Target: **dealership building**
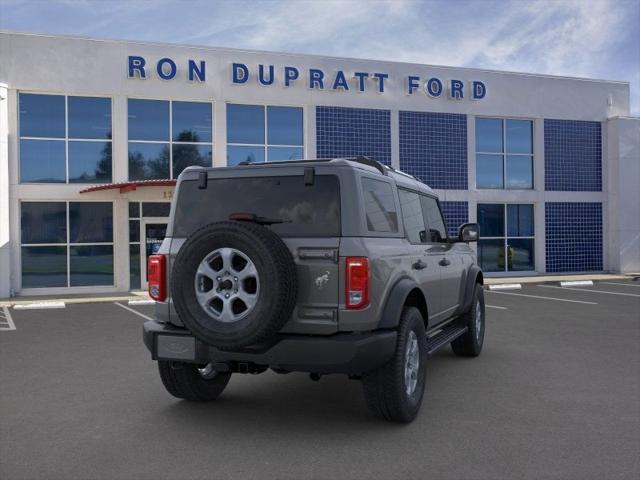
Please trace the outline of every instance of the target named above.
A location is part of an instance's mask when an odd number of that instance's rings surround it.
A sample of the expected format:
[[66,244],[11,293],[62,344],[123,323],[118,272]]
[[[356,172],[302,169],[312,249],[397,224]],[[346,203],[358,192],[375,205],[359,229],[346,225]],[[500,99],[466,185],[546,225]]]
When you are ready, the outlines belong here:
[[630,84],[623,82],[344,58],[138,42],[76,38],[0,32],[0,298],[22,295],[122,292],[146,287],[145,259],[163,240],[176,178],[188,165],[223,167],[245,161],[258,162],[365,155],[417,177],[438,192],[450,235],[464,222],[479,222],[481,233],[477,256],[487,275],[503,276],[592,272],[640,272],[640,119],[630,117]]

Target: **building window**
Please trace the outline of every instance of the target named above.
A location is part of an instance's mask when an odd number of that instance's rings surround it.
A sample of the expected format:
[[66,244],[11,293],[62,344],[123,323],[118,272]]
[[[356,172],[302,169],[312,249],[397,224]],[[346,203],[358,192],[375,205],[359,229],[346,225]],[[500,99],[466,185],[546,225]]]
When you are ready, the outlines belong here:
[[477,217],[480,230],[480,239],[478,243],[478,259],[482,269],[488,272],[517,271],[533,271],[535,267],[534,260],[534,220],[533,205],[527,204],[477,204]]
[[93,286],[113,286],[113,206],[111,202],[21,202],[21,234],[22,288]]
[[476,120],[476,188],[481,189],[533,189],[533,121],[525,120],[490,118],[478,118]]
[[252,163],[270,161],[295,160],[304,158],[303,109],[299,107],[266,106],[258,105],[227,104],[227,165],[236,165],[241,162],[248,162]]
[[103,97],[86,97],[19,93],[20,158],[20,183],[108,183],[112,181],[112,150],[111,99]]
[[212,104],[203,102],[187,102],[139,99],[128,99],[128,152],[129,180],[165,179],[177,177],[187,166],[213,167]]

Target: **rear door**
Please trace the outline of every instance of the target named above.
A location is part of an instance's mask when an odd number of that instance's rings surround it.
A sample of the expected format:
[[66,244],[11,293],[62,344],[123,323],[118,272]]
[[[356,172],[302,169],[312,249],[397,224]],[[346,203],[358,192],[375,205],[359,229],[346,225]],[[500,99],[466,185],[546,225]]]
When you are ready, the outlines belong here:
[[431,245],[427,241],[427,230],[420,197],[418,193],[402,188],[398,188],[405,234],[411,258],[411,267],[414,277],[418,279],[426,298],[430,324],[438,323],[442,307],[441,302],[441,295],[440,268],[437,257],[430,254]]
[[440,267],[441,303],[441,316],[440,320],[444,320],[451,316],[457,307],[459,302],[461,282],[463,269],[462,256],[456,254],[455,244],[448,241],[447,231],[437,198],[423,195],[421,199],[428,230],[429,254]]

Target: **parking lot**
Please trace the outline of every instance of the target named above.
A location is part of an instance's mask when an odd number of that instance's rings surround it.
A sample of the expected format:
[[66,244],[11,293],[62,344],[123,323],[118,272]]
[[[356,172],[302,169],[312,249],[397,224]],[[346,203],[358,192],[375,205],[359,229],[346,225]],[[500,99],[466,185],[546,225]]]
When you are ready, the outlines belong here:
[[198,404],[175,400],[163,389],[155,366],[141,340],[141,326],[152,307],[109,303],[69,305],[62,309],[40,310],[0,309],[0,479],[160,479],[235,478],[276,479],[405,478],[492,479],[536,478],[587,479],[640,479],[640,281],[614,280],[585,287],[561,288],[557,284],[525,285],[520,290],[486,291],[487,329],[483,354],[475,359],[457,358],[447,349],[429,361],[426,397],[421,414],[411,425],[396,425],[373,419],[366,410],[358,381],[332,375],[312,383],[305,374],[235,375],[221,398],[216,403]]

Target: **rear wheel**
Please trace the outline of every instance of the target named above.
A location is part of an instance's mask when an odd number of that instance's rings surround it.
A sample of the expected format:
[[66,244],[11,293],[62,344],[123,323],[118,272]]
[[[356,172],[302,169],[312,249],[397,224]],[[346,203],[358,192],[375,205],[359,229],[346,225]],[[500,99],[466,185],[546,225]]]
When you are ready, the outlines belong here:
[[459,320],[461,325],[469,327],[467,332],[452,342],[451,344],[453,352],[458,356],[475,357],[481,353],[483,345],[485,330],[485,304],[482,285],[476,283],[473,294],[472,305],[468,312],[462,315]]
[[192,401],[211,401],[216,399],[222,392],[225,388],[230,378],[231,373],[221,373],[214,370],[212,364],[201,366],[186,363],[166,361],[158,361],[159,371],[162,382],[168,392],[175,397]]
[[427,351],[425,328],[422,316],[419,310],[414,307],[405,307],[402,312],[398,332],[396,351],[393,357],[387,364],[376,370],[363,375],[362,379],[365,399],[369,410],[376,416],[387,420],[401,422],[410,422],[416,417],[422,402],[425,384]]

